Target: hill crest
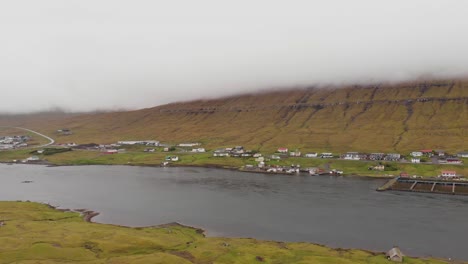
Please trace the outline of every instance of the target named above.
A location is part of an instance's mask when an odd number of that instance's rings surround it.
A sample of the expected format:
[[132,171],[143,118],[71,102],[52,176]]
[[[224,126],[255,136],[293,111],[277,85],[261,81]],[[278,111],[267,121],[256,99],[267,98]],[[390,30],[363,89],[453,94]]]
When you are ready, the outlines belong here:
[[294,89],[288,90],[279,90],[214,99],[174,103],[135,111],[107,113],[88,114],[76,116],[56,117],[45,120],[23,118],[15,120],[0,118],[0,125],[22,125],[53,136],[55,130],[66,127],[74,131],[74,135],[57,138],[58,142],[96,143],[110,143],[120,140],[150,138],[168,142],[200,141],[210,148],[234,145],[244,145],[252,149],[273,150],[279,147],[299,148],[304,151],[363,151],[374,152],[407,151],[425,148],[440,148],[450,151],[462,151],[468,149],[468,81],[457,80],[453,81],[409,82],[396,85],[386,84],[377,85]]

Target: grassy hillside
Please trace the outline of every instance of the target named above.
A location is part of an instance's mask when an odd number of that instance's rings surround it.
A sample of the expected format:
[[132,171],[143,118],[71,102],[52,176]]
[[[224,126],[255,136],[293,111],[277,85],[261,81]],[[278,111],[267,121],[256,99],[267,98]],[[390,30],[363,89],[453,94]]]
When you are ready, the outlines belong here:
[[[33,118],[26,116],[14,118],[0,118],[0,125],[19,125],[34,129],[56,138],[58,142],[97,143],[108,143],[126,139],[155,139],[167,142],[199,141],[209,148],[214,147],[245,144],[248,148],[270,151],[282,146],[305,151],[399,151],[403,152],[425,148],[440,148],[449,151],[459,151],[468,150],[468,81],[433,81],[431,82],[413,82],[395,85],[385,84],[366,86],[334,87],[284,90],[209,100],[176,103],[135,111],[73,116],[58,115],[53,118]],[[74,134],[69,136],[54,135],[55,129],[68,128],[73,130]]]
[[[234,238],[206,238],[199,230],[178,225],[169,225],[156,227],[138,228],[131,228],[85,222],[78,213],[58,211],[42,204],[26,202],[0,202],[0,264],[7,263],[92,263],[96,264],[101,263],[162,263],[166,264],[177,263],[195,263],[199,264],[220,263],[332,263],[340,264],[365,263],[392,263],[385,259],[384,254],[373,253],[359,250],[332,249],[317,245],[306,243],[286,243]],[[425,260],[406,257],[405,263],[447,263],[449,262],[432,259]]]

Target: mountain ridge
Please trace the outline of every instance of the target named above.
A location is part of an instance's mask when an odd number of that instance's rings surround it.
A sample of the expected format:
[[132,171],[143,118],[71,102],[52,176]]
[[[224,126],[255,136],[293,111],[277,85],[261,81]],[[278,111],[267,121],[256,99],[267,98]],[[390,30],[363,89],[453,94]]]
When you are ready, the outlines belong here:
[[270,151],[282,146],[305,151],[359,151],[378,152],[407,151],[425,148],[440,148],[449,151],[462,151],[468,149],[468,80],[443,80],[439,81],[408,82],[400,84],[352,85],[343,87],[303,88],[269,91],[221,98],[172,103],[145,109],[123,112],[100,113],[61,117],[32,119],[25,118],[14,120],[0,117],[0,125],[11,123],[31,128],[50,135],[56,130],[66,127],[73,131],[74,135],[57,137],[57,142],[98,143],[111,143],[119,140],[132,139],[146,139],[150,138],[173,143],[189,141],[200,141],[210,148],[234,145],[244,145],[249,148]]

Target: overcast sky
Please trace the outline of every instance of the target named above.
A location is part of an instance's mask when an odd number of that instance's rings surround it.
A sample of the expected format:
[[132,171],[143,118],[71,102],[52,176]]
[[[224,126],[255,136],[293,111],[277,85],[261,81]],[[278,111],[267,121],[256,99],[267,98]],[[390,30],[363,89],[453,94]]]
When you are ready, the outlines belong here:
[[76,111],[100,109],[149,107],[175,101],[219,96],[274,87],[338,83],[370,82],[411,79],[423,76],[446,77],[468,74],[468,1],[458,0],[351,0],[280,1],[268,0],[169,0],[165,1],[109,0],[5,0],[0,2],[0,111],[20,112],[62,107]]

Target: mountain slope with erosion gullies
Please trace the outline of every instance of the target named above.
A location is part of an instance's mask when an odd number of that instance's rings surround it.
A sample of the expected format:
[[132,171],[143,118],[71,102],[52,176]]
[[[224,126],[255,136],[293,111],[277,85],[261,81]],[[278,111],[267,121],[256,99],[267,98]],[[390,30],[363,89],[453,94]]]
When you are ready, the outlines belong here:
[[[152,139],[174,143],[190,141],[202,142],[208,148],[237,145],[243,145],[249,148],[270,151],[283,147],[305,151],[348,151],[385,152],[418,150],[424,148],[444,149],[448,151],[459,151],[468,150],[468,81],[457,80],[455,81],[432,81],[410,82],[395,85],[387,84],[360,86],[309,88],[267,91],[261,93],[241,95],[215,99],[175,103],[136,111],[56,116],[52,118],[33,118],[26,116],[14,118],[0,117],[0,125],[21,125],[55,137],[59,143],[71,142],[82,143],[109,143],[127,139]],[[67,127],[73,131],[73,135],[65,136],[56,135],[55,130]]]

